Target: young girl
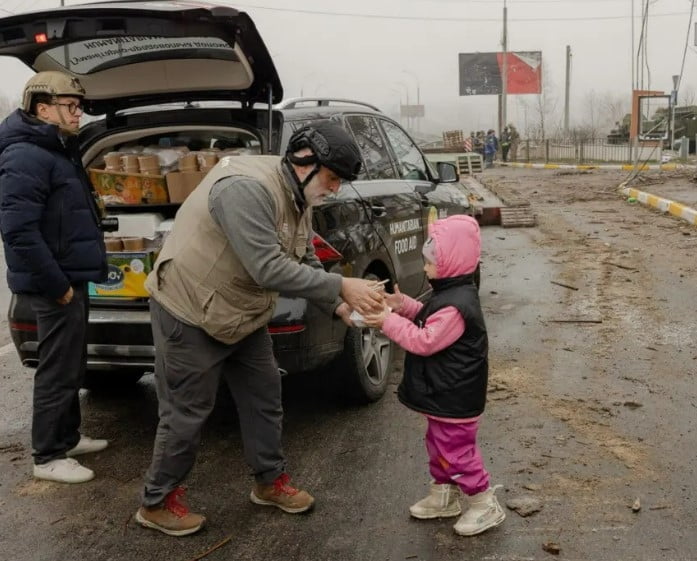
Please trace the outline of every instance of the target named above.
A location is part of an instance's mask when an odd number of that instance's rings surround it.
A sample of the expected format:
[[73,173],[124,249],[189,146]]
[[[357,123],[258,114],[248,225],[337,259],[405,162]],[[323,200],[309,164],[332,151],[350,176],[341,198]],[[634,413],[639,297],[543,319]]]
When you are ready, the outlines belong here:
[[468,216],[458,215],[435,221],[430,227],[430,238],[424,243],[425,272],[433,289],[430,299],[424,304],[400,293],[396,285],[394,294],[386,294],[386,308],[382,313],[365,316],[365,323],[372,327],[380,327],[383,332],[407,351],[404,368],[404,376],[398,390],[398,397],[403,404],[427,417],[426,445],[432,482],[429,495],[410,507],[411,516],[421,519],[459,516],[462,511],[459,499],[461,490],[469,507],[454,525],[455,533],[467,536],[478,534],[503,522],[505,515],[495,496],[496,487],[492,488],[476,440],[479,419],[485,408],[488,372],[488,342],[486,328],[473,275],[480,260],[480,236],[477,221]]

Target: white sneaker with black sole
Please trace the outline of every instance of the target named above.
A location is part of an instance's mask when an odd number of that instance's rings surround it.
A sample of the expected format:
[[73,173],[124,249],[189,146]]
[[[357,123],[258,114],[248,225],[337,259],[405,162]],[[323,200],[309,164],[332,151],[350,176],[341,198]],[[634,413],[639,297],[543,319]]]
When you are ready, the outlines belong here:
[[54,459],[44,464],[35,464],[33,468],[33,476],[38,479],[66,483],[74,484],[86,482],[92,480],[95,475],[92,470],[81,465],[75,460],[71,458]]

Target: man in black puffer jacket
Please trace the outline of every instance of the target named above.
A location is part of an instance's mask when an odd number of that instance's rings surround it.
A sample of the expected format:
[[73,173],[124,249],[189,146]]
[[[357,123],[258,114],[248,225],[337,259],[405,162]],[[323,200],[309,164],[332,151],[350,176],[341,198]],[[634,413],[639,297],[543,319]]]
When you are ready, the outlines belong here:
[[77,79],[63,73],[50,71],[38,73],[25,86],[22,108],[9,115],[0,125],[0,226],[7,265],[8,286],[18,299],[26,299],[36,314],[39,344],[39,362],[35,374],[33,404],[32,440],[35,478],[78,484],[93,479],[94,473],[74,460],[72,456],[104,449],[108,442],[81,436],[79,430],[81,419],[78,394],[86,364],[86,332],[89,309],[87,282],[104,280],[106,273],[106,253],[100,226],[100,209],[80,159],[76,140],[85,92]]

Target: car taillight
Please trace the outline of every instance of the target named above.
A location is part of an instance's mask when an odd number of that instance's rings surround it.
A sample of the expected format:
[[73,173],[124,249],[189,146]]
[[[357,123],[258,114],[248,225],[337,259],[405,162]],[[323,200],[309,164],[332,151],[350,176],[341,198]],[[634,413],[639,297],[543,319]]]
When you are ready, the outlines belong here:
[[37,324],[33,323],[10,322],[10,329],[18,331],[37,332],[38,328]]
[[272,326],[267,327],[270,334],[281,334],[294,333],[301,332],[305,330],[305,324],[294,324],[296,325]]
[[316,255],[321,262],[334,261],[342,260],[342,254],[320,236],[315,234],[312,241]]

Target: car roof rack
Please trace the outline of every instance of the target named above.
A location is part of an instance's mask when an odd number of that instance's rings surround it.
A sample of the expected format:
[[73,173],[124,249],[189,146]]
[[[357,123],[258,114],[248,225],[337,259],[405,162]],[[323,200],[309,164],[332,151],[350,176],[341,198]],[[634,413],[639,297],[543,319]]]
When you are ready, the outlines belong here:
[[312,102],[316,104],[316,106],[328,106],[331,104],[344,105],[348,104],[366,107],[381,113],[380,109],[373,105],[360,101],[347,99],[337,98],[302,97],[298,97],[296,98],[291,98],[282,101],[275,106],[276,109],[291,109],[296,108],[299,104]]

